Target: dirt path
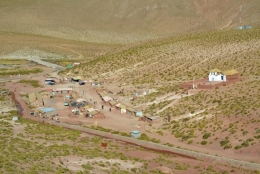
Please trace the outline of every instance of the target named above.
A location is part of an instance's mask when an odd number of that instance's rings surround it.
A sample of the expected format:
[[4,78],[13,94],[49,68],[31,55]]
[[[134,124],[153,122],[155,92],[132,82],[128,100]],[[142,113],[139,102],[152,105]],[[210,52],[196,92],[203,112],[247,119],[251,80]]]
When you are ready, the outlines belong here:
[[158,113],[162,112],[173,105],[173,104],[177,103],[179,99],[176,99],[169,104],[164,107],[156,112],[156,114],[160,114]]
[[53,67],[57,69],[61,69],[60,70],[64,68],[64,67],[58,65],[48,62],[44,61],[40,59],[27,58],[27,60],[32,61],[45,66],[49,67]]
[[83,58],[84,56],[78,52],[75,51],[71,49],[62,47],[60,46],[54,45],[50,45],[52,46],[66,50],[68,50],[78,55],[78,58]]
[[[17,104],[19,104],[22,109],[22,116],[25,118],[36,121],[40,123],[44,123],[43,122],[58,126],[61,126],[68,129],[72,129],[91,134],[98,136],[101,136],[107,138],[111,138],[117,140],[122,141],[126,143],[135,145],[140,146],[144,148],[165,153],[171,153],[180,156],[190,158],[196,158],[209,159],[214,160],[219,162],[228,163],[232,165],[243,167],[248,167],[250,168],[259,170],[260,168],[260,164],[256,163],[253,163],[240,160],[237,160],[230,158],[218,156],[195,151],[188,150],[177,148],[177,144],[181,144],[176,142],[175,141],[176,147],[171,147],[160,144],[153,143],[135,139],[129,137],[125,137],[118,135],[99,131],[79,126],[66,124],[64,123],[57,123],[50,120],[46,120],[39,118],[31,116],[29,113],[30,110],[23,99],[22,98],[19,93],[20,92],[15,90],[17,89],[10,89],[14,91],[14,99]],[[167,137],[163,137],[166,138],[169,140]]]
[[175,92],[173,96],[173,93],[169,93],[169,94],[159,97],[157,97],[154,101],[142,104],[141,104],[135,107],[139,107],[144,105],[148,106],[153,104],[157,104],[161,102],[172,100],[176,100],[177,98],[177,100],[182,98],[182,97],[195,95],[195,93],[187,95],[182,95],[184,96],[179,95],[175,95]]

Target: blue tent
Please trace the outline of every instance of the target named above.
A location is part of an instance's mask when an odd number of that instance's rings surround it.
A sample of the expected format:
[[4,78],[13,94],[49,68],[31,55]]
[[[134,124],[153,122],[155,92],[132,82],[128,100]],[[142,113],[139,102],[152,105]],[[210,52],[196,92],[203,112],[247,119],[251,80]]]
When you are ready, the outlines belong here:
[[38,108],[45,113],[51,112],[55,112],[56,110],[53,108]]
[[73,67],[70,63],[68,66],[67,64],[67,68],[70,69]]

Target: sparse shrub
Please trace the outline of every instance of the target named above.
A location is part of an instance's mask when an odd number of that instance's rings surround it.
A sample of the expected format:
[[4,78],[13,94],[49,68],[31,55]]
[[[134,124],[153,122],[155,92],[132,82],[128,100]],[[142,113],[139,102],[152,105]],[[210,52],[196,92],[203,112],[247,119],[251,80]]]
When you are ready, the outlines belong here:
[[241,145],[237,145],[237,147],[236,145],[234,149],[237,149],[235,150],[242,148],[242,146]]
[[188,143],[188,144],[192,144],[193,140],[189,140]]
[[222,140],[220,143],[220,146],[224,146],[228,144],[230,141],[228,139],[224,139],[226,140]]
[[204,139],[206,139],[211,136],[211,133],[204,133],[203,138]]
[[206,142],[205,140],[201,142],[201,145],[206,145],[207,144],[207,140]]

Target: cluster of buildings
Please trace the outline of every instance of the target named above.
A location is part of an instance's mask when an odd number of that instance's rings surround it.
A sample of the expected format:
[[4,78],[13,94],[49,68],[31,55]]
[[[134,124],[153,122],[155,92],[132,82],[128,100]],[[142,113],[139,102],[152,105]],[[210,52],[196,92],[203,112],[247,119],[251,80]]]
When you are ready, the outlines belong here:
[[116,110],[121,114],[126,114],[130,116],[140,117],[138,118],[140,119],[138,120],[147,122],[151,124],[156,123],[160,123],[162,120],[163,119],[159,116],[152,116],[144,115],[142,111],[134,108],[118,101],[109,96],[109,94],[107,91],[103,90],[99,91],[97,91],[97,92],[102,99],[103,103],[106,105],[110,106],[111,110],[112,108]]

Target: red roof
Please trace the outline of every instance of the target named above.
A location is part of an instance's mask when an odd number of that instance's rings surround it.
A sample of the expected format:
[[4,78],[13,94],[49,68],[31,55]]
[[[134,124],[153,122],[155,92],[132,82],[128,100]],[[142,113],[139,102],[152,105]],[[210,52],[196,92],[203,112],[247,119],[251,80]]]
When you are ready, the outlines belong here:
[[52,89],[46,89],[46,92],[52,92],[54,90]]

